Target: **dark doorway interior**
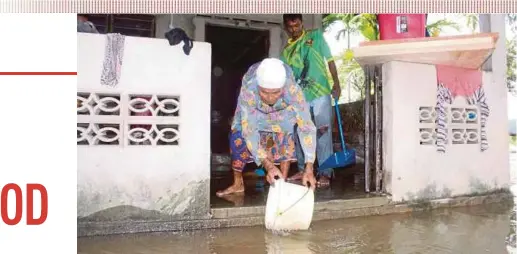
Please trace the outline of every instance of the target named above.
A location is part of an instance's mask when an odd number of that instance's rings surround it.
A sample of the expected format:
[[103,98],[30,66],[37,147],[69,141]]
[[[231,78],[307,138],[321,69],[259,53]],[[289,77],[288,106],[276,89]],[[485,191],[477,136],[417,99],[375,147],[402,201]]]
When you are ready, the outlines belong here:
[[220,26],[206,25],[206,41],[212,44],[212,49],[211,108],[212,113],[211,136],[211,149],[213,154],[229,155],[229,138],[231,120],[234,113],[241,85],[241,81],[242,77],[250,66],[255,63],[260,61],[268,56],[269,46],[269,31],[234,28]]

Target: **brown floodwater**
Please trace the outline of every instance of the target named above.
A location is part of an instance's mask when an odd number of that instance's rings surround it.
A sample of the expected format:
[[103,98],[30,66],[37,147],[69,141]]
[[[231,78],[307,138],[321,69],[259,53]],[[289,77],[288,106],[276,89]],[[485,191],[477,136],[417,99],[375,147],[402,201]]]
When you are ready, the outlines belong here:
[[101,254],[116,254],[173,253],[226,254],[291,253],[297,254],[314,253],[436,253],[508,253],[505,241],[510,231],[510,215],[513,208],[511,204],[492,204],[479,206],[436,210],[429,212],[387,215],[314,222],[309,231],[285,233],[273,233],[266,230],[263,226],[182,232],[122,235],[82,238],[78,238],[78,253]]

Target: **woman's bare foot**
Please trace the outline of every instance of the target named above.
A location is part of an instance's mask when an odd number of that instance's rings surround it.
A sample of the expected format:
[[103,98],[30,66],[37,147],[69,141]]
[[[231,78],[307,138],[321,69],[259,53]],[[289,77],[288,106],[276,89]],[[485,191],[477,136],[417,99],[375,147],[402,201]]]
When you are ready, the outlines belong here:
[[216,192],[216,194],[219,198],[220,197],[232,194],[240,193],[244,193],[244,186],[241,182],[241,184],[235,184],[234,182],[234,184],[227,188],[227,189]]
[[216,194],[219,198],[220,197],[236,193],[243,193],[244,191],[244,186],[243,181],[242,172],[236,171],[234,169],[233,173],[234,179],[234,183],[229,187],[227,189],[216,192]]
[[226,200],[232,203],[237,207],[239,207],[243,205],[244,203],[244,192],[239,192],[241,193],[235,193],[232,195],[221,196],[221,198]]

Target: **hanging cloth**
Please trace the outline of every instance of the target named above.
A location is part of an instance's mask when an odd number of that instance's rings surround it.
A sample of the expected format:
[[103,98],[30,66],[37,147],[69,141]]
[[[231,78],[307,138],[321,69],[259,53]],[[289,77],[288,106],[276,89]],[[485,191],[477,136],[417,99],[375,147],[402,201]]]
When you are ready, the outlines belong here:
[[191,50],[193,47],[193,40],[190,38],[188,36],[185,32],[185,31],[179,28],[174,28],[165,33],[165,36],[169,42],[170,45],[173,46],[177,45],[181,42],[183,41],[184,43],[183,48],[184,54],[189,55]]
[[107,34],[106,39],[104,59],[102,72],[101,77],[101,84],[112,87],[116,87],[120,81],[121,71],[124,49],[125,40],[125,36],[118,34]]

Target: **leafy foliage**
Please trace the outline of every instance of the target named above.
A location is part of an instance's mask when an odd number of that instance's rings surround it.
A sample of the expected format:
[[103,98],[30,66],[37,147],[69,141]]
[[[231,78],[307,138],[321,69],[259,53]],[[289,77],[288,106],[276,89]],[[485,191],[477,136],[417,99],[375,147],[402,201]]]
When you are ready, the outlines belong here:
[[517,66],[517,60],[516,62],[517,55],[516,44],[516,40],[507,39],[506,42],[507,51],[506,60],[507,61],[506,80],[507,86],[509,90],[513,95],[517,95],[517,86],[516,88],[517,78],[516,74]]
[[444,19],[442,19],[427,25],[426,27],[431,37],[438,37],[441,31],[442,32],[445,28],[449,27],[453,28],[457,31],[460,31],[460,27],[458,23]]
[[463,14],[466,20],[466,25],[471,31],[473,33],[476,31],[479,24],[479,15],[474,13],[475,14],[470,13],[467,13]]
[[[352,51],[350,49],[350,36],[359,34],[367,41],[379,40],[379,32],[376,14],[361,13],[363,14],[330,14],[325,17],[323,21],[323,25],[326,30],[334,22],[343,22],[344,28],[336,34],[338,39],[343,37],[347,39],[347,49],[342,55],[337,58],[342,63],[338,69],[340,81],[345,87],[349,85],[352,92],[360,94],[360,99],[364,98],[364,74],[360,65],[354,60]],[[507,39],[506,45],[507,49],[507,77],[506,84],[509,91],[517,97],[517,37]],[[434,37],[439,36],[442,31],[446,28],[452,28],[457,31],[460,31],[460,24],[449,20],[444,18],[427,25],[426,27],[430,35]],[[474,13],[461,14],[465,20],[465,24],[469,29],[471,33],[475,33],[479,25],[479,15]],[[507,23],[513,33],[517,34],[517,14],[506,14]],[[344,90],[343,95],[348,94]]]
[[[341,63],[338,69],[339,79],[344,89],[341,96],[346,96],[353,92],[360,95],[358,99],[364,99],[364,89],[365,75],[360,65],[354,60],[353,53],[350,49],[350,37],[353,35],[359,34],[367,41],[373,41],[381,39],[378,26],[377,14],[361,13],[363,14],[328,14],[323,20],[323,26],[326,31],[330,25],[336,22],[342,22],[344,28],[338,32],[336,38],[339,39],[343,37],[347,38],[347,49],[342,55],[337,58]],[[441,31],[446,27],[452,27],[459,31],[459,25],[456,23],[443,18],[427,26],[432,36],[438,36]],[[348,101],[350,102],[351,98],[348,95]]]
[[506,18],[512,32],[517,33],[517,14],[515,13],[511,14],[507,14]]

